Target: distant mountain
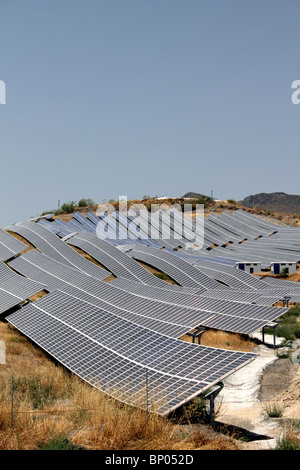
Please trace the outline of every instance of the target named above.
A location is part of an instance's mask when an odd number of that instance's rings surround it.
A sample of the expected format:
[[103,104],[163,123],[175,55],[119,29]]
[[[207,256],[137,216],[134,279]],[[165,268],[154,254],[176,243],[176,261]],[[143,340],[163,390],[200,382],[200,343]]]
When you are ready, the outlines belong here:
[[204,198],[202,197],[207,198],[208,196],[198,193],[194,192],[188,192],[181,197],[183,198],[192,198],[197,199],[202,198]]
[[260,193],[255,195],[251,195],[239,201],[243,206],[251,208],[254,207],[258,207],[264,209],[272,210],[276,212],[291,213],[295,213],[300,214],[300,195],[291,195],[281,192],[276,192],[272,193]]

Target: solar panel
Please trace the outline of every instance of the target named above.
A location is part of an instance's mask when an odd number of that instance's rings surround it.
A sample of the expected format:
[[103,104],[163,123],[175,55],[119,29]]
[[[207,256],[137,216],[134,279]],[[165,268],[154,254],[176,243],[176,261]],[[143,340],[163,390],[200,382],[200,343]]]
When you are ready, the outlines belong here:
[[238,209],[235,214],[237,218],[238,217],[242,220],[243,220],[260,229],[264,229],[268,234],[277,231],[278,227],[273,223],[253,214],[251,214],[241,209]]
[[53,219],[51,218],[55,216],[55,214],[53,213],[51,213],[42,215],[32,218],[28,219],[31,221],[41,220],[48,219]]
[[[235,300],[226,300],[226,292],[232,293],[233,289],[224,289],[225,294],[222,296],[219,289],[219,297],[215,294],[216,290],[209,290],[200,295],[169,292],[159,288],[152,288],[127,280],[118,278],[113,280],[110,284],[118,287],[132,294],[136,294],[149,299],[155,299],[168,304],[185,308],[198,310],[202,312],[212,313],[213,315],[206,319],[202,318],[197,325],[209,328],[223,329],[227,331],[251,334],[264,326],[270,321],[276,319],[286,312],[286,309],[255,305],[250,304],[243,299],[245,303],[239,303]],[[256,298],[260,299],[260,293],[256,293]],[[184,312],[182,312],[182,318],[184,318]],[[195,322],[194,326],[197,326]],[[247,295],[247,293],[242,294]]]
[[17,305],[41,291],[44,290],[45,286],[44,284],[30,280],[16,273],[1,261],[0,264],[0,313],[2,313],[13,307],[17,306]]
[[170,336],[180,337],[195,327],[200,323],[213,315],[209,312],[194,311],[191,309],[162,305],[157,301],[153,301],[139,298],[139,297],[124,293],[119,289],[115,288],[109,284],[101,282],[51,259],[33,250],[32,251],[12,261],[10,264],[14,269],[31,279],[38,279],[43,281],[47,285],[47,290],[52,291],[58,289],[75,297],[83,299],[99,307],[103,310],[120,317],[130,319],[136,323],[153,330],[161,332]]
[[111,274],[85,258],[69,246],[50,231],[44,227],[33,222],[24,222],[10,227],[9,230],[19,234],[29,241],[33,245],[43,253],[54,259],[71,267],[75,267],[75,268],[101,280],[103,280]]
[[[56,291],[37,301],[24,307],[21,312],[16,312],[6,317],[9,322],[69,369],[89,383],[117,399],[131,405],[146,409],[147,403],[150,411],[163,415],[168,414],[256,358],[257,354],[217,349],[184,342],[155,333],[126,321],[114,322],[110,317],[97,314],[97,308],[63,293]],[[144,389],[147,379],[147,390]]]
[[218,282],[212,279],[192,266],[184,260],[164,250],[160,250],[150,247],[138,247],[130,252],[131,256],[148,264],[160,270],[166,274],[181,286],[194,287],[202,288],[203,290],[221,286]]
[[111,245],[108,241],[99,239],[97,236],[85,233],[86,234],[79,234],[70,238],[67,242],[71,245],[77,246],[87,253],[104,266],[117,277],[123,277],[127,278],[152,285],[156,285],[158,286],[166,284],[165,282],[158,278],[148,271],[136,261],[126,254],[122,252],[115,247]]
[[74,212],[76,213],[72,214],[72,218],[74,219],[81,224],[84,230],[91,233],[96,233],[96,229],[94,224],[87,219],[84,215],[79,212]]
[[154,241],[154,245],[158,245],[168,247],[172,249],[180,246],[184,246],[185,244],[182,239],[176,239],[172,225],[167,225],[163,220],[162,211],[158,211],[154,213],[150,213],[147,209],[137,210],[138,211],[128,210],[127,216],[129,223],[128,227],[130,227],[134,233],[138,233],[140,238],[144,240],[146,239],[151,246]]
[[229,224],[232,228],[237,230],[239,234],[246,236],[247,239],[252,238],[256,238],[263,235],[265,231],[255,227],[254,228],[251,224],[243,222],[240,218],[236,217],[235,213],[232,213],[228,211],[225,211],[219,215],[218,219]]
[[202,260],[193,265],[202,271],[206,272],[207,268],[207,274],[216,278],[223,282],[227,283],[231,287],[245,287],[251,289],[261,289],[266,287],[264,282],[248,273],[231,266],[229,266],[211,261]]
[[5,261],[20,253],[28,248],[29,247],[9,234],[2,229],[0,229],[0,260]]

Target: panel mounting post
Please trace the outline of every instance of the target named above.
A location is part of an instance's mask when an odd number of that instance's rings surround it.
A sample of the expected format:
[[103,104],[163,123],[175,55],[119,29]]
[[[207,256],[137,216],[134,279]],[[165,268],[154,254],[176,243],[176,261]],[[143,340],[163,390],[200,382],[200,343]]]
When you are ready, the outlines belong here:
[[213,388],[206,393],[202,394],[203,399],[209,399],[210,401],[210,424],[213,428],[215,425],[215,400],[216,396],[220,393],[224,386],[223,382],[218,382]]

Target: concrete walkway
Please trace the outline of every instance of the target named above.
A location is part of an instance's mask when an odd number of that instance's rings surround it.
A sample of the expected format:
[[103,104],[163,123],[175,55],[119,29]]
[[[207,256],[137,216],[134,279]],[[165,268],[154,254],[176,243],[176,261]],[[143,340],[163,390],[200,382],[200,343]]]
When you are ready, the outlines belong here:
[[224,387],[215,400],[216,420],[223,423],[245,429],[253,433],[264,436],[269,436],[270,440],[265,439],[254,445],[254,447],[266,449],[275,447],[276,443],[276,438],[280,431],[277,423],[273,420],[269,419],[267,415],[264,411],[263,405],[258,398],[260,387],[260,383],[263,372],[266,367],[278,359],[277,355],[277,351],[264,345],[260,345],[254,350],[258,355],[256,359],[247,365],[231,375],[223,381]]

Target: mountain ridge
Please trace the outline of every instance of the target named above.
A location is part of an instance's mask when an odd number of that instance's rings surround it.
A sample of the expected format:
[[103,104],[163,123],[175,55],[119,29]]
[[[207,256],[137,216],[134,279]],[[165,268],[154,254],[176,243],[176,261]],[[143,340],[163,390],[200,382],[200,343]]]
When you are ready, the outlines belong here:
[[296,214],[300,214],[300,195],[289,194],[282,192],[274,192],[272,193],[256,193],[258,194],[248,196],[238,202],[244,206],[249,208],[258,207],[270,210],[279,212]]

